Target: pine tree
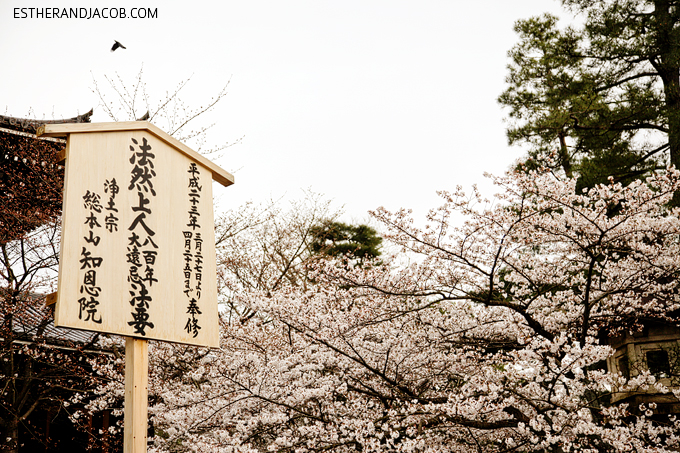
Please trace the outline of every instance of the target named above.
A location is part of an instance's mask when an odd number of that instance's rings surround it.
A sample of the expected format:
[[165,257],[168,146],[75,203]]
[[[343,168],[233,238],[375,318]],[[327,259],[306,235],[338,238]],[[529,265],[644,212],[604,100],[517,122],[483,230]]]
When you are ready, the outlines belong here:
[[650,171],[672,164],[680,168],[680,17],[677,1],[612,0],[596,2],[581,0],[562,0],[562,4],[573,12],[582,15],[583,25],[560,28],[556,16],[546,15],[518,21],[515,28],[521,40],[508,52],[511,59],[507,81],[508,87],[499,98],[500,103],[509,108],[510,125],[507,132],[510,144],[530,144],[528,167],[547,162],[550,154],[567,176],[579,176],[579,187],[589,187],[610,178],[626,183]]
[[382,240],[374,229],[366,225],[350,225],[340,222],[328,221],[314,227],[310,231],[312,238],[310,246],[312,252],[318,254],[322,254],[335,257],[346,256],[351,256],[362,260],[376,258],[382,253],[379,250]]

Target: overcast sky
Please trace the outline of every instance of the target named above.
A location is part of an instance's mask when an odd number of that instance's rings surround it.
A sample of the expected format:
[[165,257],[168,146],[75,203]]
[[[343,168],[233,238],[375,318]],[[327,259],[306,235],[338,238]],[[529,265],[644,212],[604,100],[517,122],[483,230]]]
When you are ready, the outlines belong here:
[[[304,188],[322,194],[344,208],[346,221],[366,221],[368,210],[383,206],[390,209],[411,208],[420,216],[439,202],[435,191],[478,184],[488,193],[492,192],[483,172],[501,174],[523,152],[508,147],[504,133],[503,112],[495,100],[504,88],[508,49],[517,41],[512,26],[517,19],[561,9],[555,0],[406,1],[344,0],[150,1],[0,0],[0,87],[0,114],[22,117],[65,118],[94,109],[93,122],[109,121],[92,90],[94,79],[105,88],[104,76],[119,75],[131,84],[142,67],[149,94],[158,98],[188,77],[193,77],[182,99],[189,105],[202,106],[230,80],[228,94],[213,112],[202,119],[202,124],[217,123],[209,138],[213,144],[243,140],[227,150],[216,162],[236,176],[236,184],[219,193],[219,210],[238,206],[247,200],[262,202],[274,197],[302,198]],[[21,18],[25,8],[125,8],[126,18],[50,18]],[[133,8],[151,9],[156,18],[129,19]],[[115,39],[128,48],[109,52]]]

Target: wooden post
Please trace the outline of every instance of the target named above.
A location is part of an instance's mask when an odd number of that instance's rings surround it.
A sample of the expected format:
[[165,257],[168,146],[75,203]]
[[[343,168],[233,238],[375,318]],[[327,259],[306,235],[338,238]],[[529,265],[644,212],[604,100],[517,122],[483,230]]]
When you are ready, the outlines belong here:
[[125,388],[124,411],[124,453],[143,453],[147,452],[148,404],[148,341],[131,337],[126,337],[125,362]]

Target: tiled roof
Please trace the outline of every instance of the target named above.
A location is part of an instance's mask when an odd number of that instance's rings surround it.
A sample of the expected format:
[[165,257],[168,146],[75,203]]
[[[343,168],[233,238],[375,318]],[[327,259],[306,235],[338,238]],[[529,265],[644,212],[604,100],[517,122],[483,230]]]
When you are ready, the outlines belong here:
[[[48,344],[62,345],[73,343],[84,345],[91,343],[97,334],[96,332],[83,331],[54,326],[53,308],[45,305],[45,300],[44,296],[38,295],[31,295],[30,300],[16,307],[13,311],[13,317],[12,330],[21,340],[30,341],[43,340]],[[5,314],[0,310],[0,325],[4,324],[5,318]]]
[[42,120],[18,118],[0,115],[0,128],[27,133],[34,134],[41,125],[46,124],[77,123],[89,123],[94,110],[90,110],[89,112],[72,118],[56,120]]

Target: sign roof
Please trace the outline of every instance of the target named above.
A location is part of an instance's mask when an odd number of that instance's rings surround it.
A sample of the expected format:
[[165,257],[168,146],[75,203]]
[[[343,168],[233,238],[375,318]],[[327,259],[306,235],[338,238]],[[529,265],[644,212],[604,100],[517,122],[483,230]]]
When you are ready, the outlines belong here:
[[44,124],[38,130],[37,135],[40,137],[64,137],[72,134],[102,132],[133,131],[147,131],[185,155],[191,159],[207,168],[212,172],[212,176],[215,181],[226,187],[234,183],[234,178],[231,174],[179,141],[148,121],[130,121],[124,122],[83,123]]

